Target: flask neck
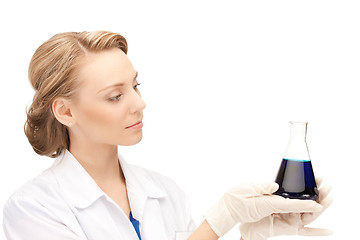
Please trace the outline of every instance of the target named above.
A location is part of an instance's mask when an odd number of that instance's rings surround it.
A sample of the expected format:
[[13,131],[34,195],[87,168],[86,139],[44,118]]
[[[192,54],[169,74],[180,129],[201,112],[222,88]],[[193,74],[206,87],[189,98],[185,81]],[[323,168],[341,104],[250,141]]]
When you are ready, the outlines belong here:
[[295,141],[300,142],[306,142],[307,124],[307,122],[291,122],[289,123],[290,129],[290,135],[289,142]]
[[286,149],[284,157],[285,159],[303,161],[310,161],[310,158],[306,141],[307,126],[307,122],[289,122],[290,130],[290,135],[288,145]]

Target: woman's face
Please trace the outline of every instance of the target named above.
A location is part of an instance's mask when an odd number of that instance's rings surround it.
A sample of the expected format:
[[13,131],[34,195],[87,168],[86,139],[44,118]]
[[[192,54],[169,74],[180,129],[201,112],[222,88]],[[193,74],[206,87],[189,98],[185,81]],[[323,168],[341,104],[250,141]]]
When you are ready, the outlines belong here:
[[88,140],[97,143],[115,145],[132,145],[138,143],[142,138],[142,128],[143,110],[146,106],[137,87],[138,83],[136,78],[137,74],[127,56],[124,52],[117,48],[102,51],[86,55],[79,70],[78,80],[82,83],[75,103],[72,108],[72,115],[76,123],[71,129],[72,133],[70,135],[81,141]]

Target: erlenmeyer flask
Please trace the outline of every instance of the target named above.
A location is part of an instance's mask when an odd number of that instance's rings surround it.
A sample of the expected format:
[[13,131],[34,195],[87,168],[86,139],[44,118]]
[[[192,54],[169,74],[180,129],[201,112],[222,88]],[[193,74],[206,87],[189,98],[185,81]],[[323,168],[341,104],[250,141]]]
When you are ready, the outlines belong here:
[[290,121],[290,138],[279,170],[275,182],[279,184],[279,189],[275,194],[282,196],[286,198],[299,199],[316,200],[318,197],[318,192],[310,158],[306,141],[307,122],[294,122]]

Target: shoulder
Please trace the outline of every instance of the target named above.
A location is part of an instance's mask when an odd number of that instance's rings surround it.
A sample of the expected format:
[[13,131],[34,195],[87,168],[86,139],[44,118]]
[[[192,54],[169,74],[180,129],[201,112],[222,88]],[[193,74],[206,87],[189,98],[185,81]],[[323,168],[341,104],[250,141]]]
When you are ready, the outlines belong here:
[[43,172],[39,175],[28,181],[19,188],[9,197],[4,206],[3,210],[4,214],[19,214],[20,212],[24,213],[27,211],[35,211],[37,207],[39,209],[47,208],[49,204],[50,204],[56,201],[55,199],[58,199],[59,195],[57,189],[57,184],[52,172],[50,168]]
[[[34,236],[34,239],[42,239],[46,236],[52,236],[55,232],[59,233],[59,236],[75,236],[70,239],[77,239],[76,233],[81,235],[81,231],[71,210],[62,196],[60,189],[51,168],[49,168],[36,177],[27,182],[13,193],[6,202],[3,207],[3,226],[5,233],[9,237],[13,237],[17,239],[22,239],[28,237],[29,235]],[[65,239],[65,237],[63,238],[54,236],[52,239]],[[44,238],[49,239],[48,237]]]
[[48,192],[52,189],[53,189],[53,184],[55,184],[55,180],[52,173],[50,168],[41,173],[41,174],[28,181],[20,187],[9,197],[8,201],[10,201],[16,199],[35,199],[40,197],[41,193]]
[[[24,217],[24,215],[30,215],[31,212],[38,211],[43,208],[42,199],[51,188],[51,175],[48,168],[48,170],[46,170],[38,176],[30,180],[24,184],[19,188],[9,197],[4,206],[3,210],[4,222],[12,221],[12,222],[16,221],[16,217]],[[48,187],[43,183],[49,183]]]

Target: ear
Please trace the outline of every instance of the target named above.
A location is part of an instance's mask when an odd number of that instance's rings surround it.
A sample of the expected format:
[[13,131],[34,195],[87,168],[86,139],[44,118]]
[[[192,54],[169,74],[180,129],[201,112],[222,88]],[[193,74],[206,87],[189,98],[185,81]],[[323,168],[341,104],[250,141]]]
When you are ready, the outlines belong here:
[[70,107],[71,105],[69,101],[63,98],[57,98],[53,101],[52,106],[52,110],[54,114],[56,119],[61,123],[66,126],[70,126],[69,127],[75,124],[75,122],[71,112],[71,108]]

